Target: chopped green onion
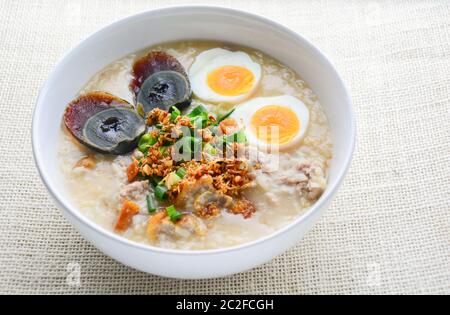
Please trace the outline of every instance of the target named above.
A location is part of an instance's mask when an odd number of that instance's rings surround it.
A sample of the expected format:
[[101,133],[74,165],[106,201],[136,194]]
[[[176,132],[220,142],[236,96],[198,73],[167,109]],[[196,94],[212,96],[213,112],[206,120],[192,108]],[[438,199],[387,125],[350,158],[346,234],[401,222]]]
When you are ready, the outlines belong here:
[[152,134],[147,133],[143,135],[142,135],[138,143],[138,148],[141,152],[145,153],[147,152],[149,147],[153,146],[157,141],[158,140],[151,135]]
[[201,105],[200,105],[196,107],[186,116],[191,119],[191,121],[195,127],[200,129],[204,128],[208,125],[209,119],[209,114],[207,110]]
[[169,146],[163,146],[159,147],[159,152],[163,155],[165,155],[167,151],[168,147]]
[[168,190],[166,186],[164,185],[158,184],[155,188],[155,196],[158,200],[163,201],[167,199],[167,192]]
[[163,183],[164,181],[165,186],[169,189],[173,188],[171,187],[177,184],[181,181],[181,179],[175,172],[171,172],[165,177]]
[[156,206],[155,201],[151,195],[150,194],[146,197],[148,212],[151,213],[152,213],[156,211]]
[[141,136],[139,140],[139,145],[143,144],[148,142],[150,135],[151,134],[145,134]]
[[168,207],[167,206],[166,210],[169,217],[171,221],[176,221],[182,218],[182,214],[176,210],[175,206],[172,205]]
[[157,141],[157,139],[150,134],[148,133],[146,134],[145,134],[141,137],[141,141],[143,141],[150,144],[150,145],[154,145]]
[[235,110],[237,108],[234,108],[232,109],[228,112],[222,116],[220,116],[217,120],[217,124],[218,124],[229,117]]
[[175,174],[182,179],[186,176],[187,171],[183,168],[182,167],[178,169]]
[[234,138],[235,142],[241,143],[245,143],[247,140],[245,133],[243,130],[242,130],[238,131],[238,132],[234,134]]
[[208,143],[207,142],[204,146],[204,151],[209,154],[212,155],[216,155],[217,153],[217,148],[216,148],[210,144]]
[[181,112],[177,107],[173,106],[171,108],[172,111],[171,112],[170,121],[173,122],[181,115]]
[[150,147],[151,146],[147,144],[143,144],[143,145],[138,146],[139,151],[140,151],[145,154],[147,154],[148,150]]
[[173,145],[173,141],[169,139],[165,139],[162,144],[162,146],[167,147],[171,146]]
[[245,134],[246,133],[242,130],[239,130],[239,131],[233,134],[226,137],[225,142],[231,143],[229,142],[245,143],[247,140]]
[[199,105],[196,107],[187,115],[189,118],[193,118],[204,115],[204,114],[208,114],[208,113],[204,106],[200,105]]
[[200,129],[206,128],[209,122],[209,117],[207,113],[206,113],[199,116],[192,118],[191,117],[191,122],[194,126],[195,128]]
[[154,175],[156,176],[152,176],[151,179],[151,183],[154,185],[152,186],[157,186],[163,179],[164,178]]
[[158,129],[162,129],[163,127],[164,126],[160,123],[158,123],[154,126]]
[[226,144],[235,142],[240,143],[245,143],[247,140],[244,130],[239,130],[239,131],[233,134],[226,136],[225,135],[217,138],[217,143],[220,145],[226,145]]

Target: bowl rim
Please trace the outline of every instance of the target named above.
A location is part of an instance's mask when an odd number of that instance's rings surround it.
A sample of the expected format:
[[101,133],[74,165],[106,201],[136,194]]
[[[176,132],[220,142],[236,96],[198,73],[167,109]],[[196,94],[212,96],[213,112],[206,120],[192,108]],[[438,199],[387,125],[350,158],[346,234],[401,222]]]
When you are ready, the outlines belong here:
[[[144,11],[123,18],[103,27],[78,43],[58,61],[39,92],[33,112],[31,129],[33,157],[40,176],[46,188],[54,200],[75,219],[80,223],[97,232],[109,239],[120,243],[125,246],[130,246],[136,249],[174,255],[213,255],[239,251],[265,242],[286,233],[294,227],[309,218],[333,197],[334,193],[342,182],[350,166],[356,142],[356,126],[355,115],[352,105],[352,101],[348,89],[333,63],[327,58],[323,52],[303,36],[280,23],[258,14],[224,6],[212,5],[173,5]],[[338,171],[336,183],[327,187],[321,198],[293,221],[279,229],[269,234],[249,242],[233,246],[221,248],[201,250],[169,249],[136,242],[116,234],[97,224],[85,216],[75,207],[65,201],[60,189],[54,187],[50,184],[42,170],[45,163],[38,152],[38,133],[37,123],[39,112],[43,110],[44,95],[50,90],[53,78],[59,68],[63,67],[73,54],[98,37],[108,33],[113,28],[122,24],[126,24],[134,20],[148,16],[169,13],[181,13],[192,10],[205,11],[212,11],[219,13],[235,14],[247,19],[270,25],[293,37],[315,53],[320,60],[328,67],[340,84],[343,90],[350,115],[350,129],[351,137],[342,167]]]

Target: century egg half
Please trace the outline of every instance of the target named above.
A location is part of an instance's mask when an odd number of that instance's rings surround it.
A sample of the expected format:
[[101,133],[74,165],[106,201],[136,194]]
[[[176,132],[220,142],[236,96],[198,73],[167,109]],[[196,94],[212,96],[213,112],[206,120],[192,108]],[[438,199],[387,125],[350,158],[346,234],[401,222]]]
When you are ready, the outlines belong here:
[[69,104],[64,114],[64,122],[69,131],[82,143],[90,148],[103,153],[112,154],[123,154],[131,151],[136,147],[138,139],[145,131],[145,123],[143,118],[134,110],[133,106],[124,100],[105,92],[90,92],[79,97]]
[[182,111],[190,105],[192,96],[191,87],[185,70],[179,61],[174,57],[162,51],[152,51],[135,62],[132,69],[133,75],[133,79],[130,84],[130,88],[135,96],[138,106],[142,105],[144,113],[147,113],[156,107],[165,110],[170,110],[173,105]]

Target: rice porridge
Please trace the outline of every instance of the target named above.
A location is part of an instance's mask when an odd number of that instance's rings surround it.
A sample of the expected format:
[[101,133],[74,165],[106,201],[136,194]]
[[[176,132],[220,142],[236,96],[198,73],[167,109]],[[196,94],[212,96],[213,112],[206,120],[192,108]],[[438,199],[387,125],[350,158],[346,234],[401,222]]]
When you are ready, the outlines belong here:
[[300,76],[282,64],[263,53],[250,48],[209,41],[183,41],[156,46],[129,55],[110,64],[91,79],[67,108],[61,130],[59,164],[66,191],[74,205],[90,220],[133,241],[159,247],[196,250],[228,247],[248,242],[270,234],[296,219],[321,196],[327,184],[327,171],[332,155],[332,143],[327,119],[317,97]]

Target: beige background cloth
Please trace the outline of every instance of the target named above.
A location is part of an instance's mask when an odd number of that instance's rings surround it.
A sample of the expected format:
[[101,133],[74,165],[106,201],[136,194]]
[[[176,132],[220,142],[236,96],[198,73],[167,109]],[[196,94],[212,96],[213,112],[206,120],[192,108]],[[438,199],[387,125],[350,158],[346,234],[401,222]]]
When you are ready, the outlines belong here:
[[[226,293],[281,294],[435,293],[450,294],[450,3],[446,1],[253,1],[201,1],[210,4],[220,4],[262,14],[286,25],[306,36],[333,60],[349,86],[357,116],[358,142],[351,169],[329,210],[320,222],[296,247],[261,267],[222,279],[190,281],[167,279],[142,273],[126,267],[107,257],[85,241],[61,215],[48,195],[37,174],[32,157],[30,139],[31,117],[38,91],[57,62],[68,50],[91,33],[115,20],[144,10],[189,2],[168,0],[138,1],[87,0],[83,1],[17,1],[1,0],[0,8],[0,293],[107,293],[222,294]],[[67,277],[74,265],[80,267],[82,281],[78,284]]]

